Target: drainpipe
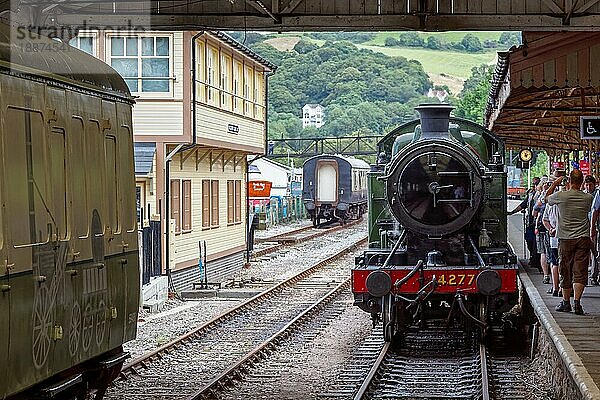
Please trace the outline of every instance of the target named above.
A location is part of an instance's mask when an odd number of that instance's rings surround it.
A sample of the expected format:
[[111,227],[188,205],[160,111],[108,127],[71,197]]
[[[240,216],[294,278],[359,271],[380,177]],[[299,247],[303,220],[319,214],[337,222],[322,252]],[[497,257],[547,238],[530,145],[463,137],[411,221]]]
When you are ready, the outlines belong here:
[[167,222],[165,231],[165,252],[166,268],[166,272],[170,287],[172,284],[171,270],[170,259],[170,251],[169,247],[170,243],[170,164],[172,159],[186,144],[181,143],[165,157],[165,218]]
[[203,30],[198,33],[192,37],[191,41],[192,51],[192,64],[191,68],[192,74],[192,145],[195,145],[197,142],[197,125],[196,127],[197,111],[196,98],[197,94],[196,75],[197,75],[196,64],[196,39],[206,32]]

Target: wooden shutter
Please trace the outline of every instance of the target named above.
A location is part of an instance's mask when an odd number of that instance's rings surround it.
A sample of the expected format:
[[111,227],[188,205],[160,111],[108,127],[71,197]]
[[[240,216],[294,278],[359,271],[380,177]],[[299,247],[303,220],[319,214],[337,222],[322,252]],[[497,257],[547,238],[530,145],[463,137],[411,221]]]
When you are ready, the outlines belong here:
[[175,232],[178,233],[181,231],[181,223],[180,219],[181,211],[180,213],[181,208],[180,185],[180,180],[171,180],[170,186],[171,213],[170,218],[175,220]]
[[228,180],[227,183],[227,224],[231,224],[235,222],[235,215],[234,217],[235,211],[234,204],[235,198],[235,194],[234,181],[232,180]]
[[203,180],[202,183],[202,228],[210,227],[211,222],[210,215],[210,200],[211,198],[210,193],[211,187],[210,180]]
[[211,226],[218,226],[219,224],[219,180],[212,180],[211,183]]
[[235,222],[241,222],[241,180],[236,180],[235,183]]
[[188,230],[188,231],[192,229],[191,222],[191,180],[183,180],[182,183],[182,195],[183,199],[182,203],[183,207],[182,218],[182,226],[183,230]]

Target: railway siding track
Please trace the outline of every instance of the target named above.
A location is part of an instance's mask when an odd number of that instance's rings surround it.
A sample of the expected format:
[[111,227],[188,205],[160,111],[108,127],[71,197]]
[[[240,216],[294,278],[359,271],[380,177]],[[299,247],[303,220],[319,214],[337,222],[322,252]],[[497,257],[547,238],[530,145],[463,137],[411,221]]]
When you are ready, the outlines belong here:
[[201,389],[187,398],[187,400],[201,400],[215,397],[216,393],[224,386],[234,379],[243,375],[246,369],[266,356],[268,351],[278,345],[280,342],[300,328],[303,323],[332,301],[350,286],[351,280],[348,278],[331,291],[321,298],[316,301],[308,308],[284,326],[283,328],[259,345],[242,359],[215,378]]
[[[211,320],[188,333],[129,363],[123,368],[120,381],[115,384],[119,396],[109,394],[108,398],[131,399],[151,398],[158,399],[185,398],[198,391],[189,383],[210,381],[224,369],[237,362],[258,347],[256,343],[261,343],[273,335],[273,330],[278,331],[289,321],[297,316],[309,305],[314,303],[314,298],[325,293],[332,293],[331,287],[347,279],[347,261],[342,267],[335,264],[342,258],[366,242],[366,237],[351,244],[327,259],[320,261],[296,275],[274,286],[226,313]],[[183,367],[176,377],[169,378],[169,374],[179,367]],[[320,270],[328,266],[329,273]],[[201,337],[202,343],[197,343]]]
[[312,226],[302,227],[298,229],[294,230],[267,238],[263,238],[256,242],[260,244],[260,248],[255,249],[252,255],[255,259],[277,251],[287,246],[301,243],[356,225],[363,221],[359,219],[343,225],[341,225],[325,228],[316,228]]

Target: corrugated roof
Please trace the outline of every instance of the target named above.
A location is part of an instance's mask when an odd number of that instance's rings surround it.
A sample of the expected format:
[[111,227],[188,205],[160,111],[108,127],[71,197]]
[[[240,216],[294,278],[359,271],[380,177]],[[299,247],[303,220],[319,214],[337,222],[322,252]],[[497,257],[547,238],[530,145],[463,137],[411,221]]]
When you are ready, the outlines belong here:
[[156,144],[147,142],[138,142],[134,144],[135,175],[147,175],[151,172],[152,168],[154,155],[156,150]]

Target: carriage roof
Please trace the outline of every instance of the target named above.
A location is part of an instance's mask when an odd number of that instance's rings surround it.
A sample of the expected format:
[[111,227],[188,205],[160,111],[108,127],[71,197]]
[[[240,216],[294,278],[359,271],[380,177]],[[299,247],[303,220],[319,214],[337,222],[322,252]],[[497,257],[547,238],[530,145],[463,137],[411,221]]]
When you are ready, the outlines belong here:
[[345,161],[350,164],[351,168],[364,169],[370,169],[369,164],[362,160],[358,159],[354,157],[345,156],[337,154],[322,154],[320,155],[314,156],[306,160],[305,163],[312,160],[325,159],[329,159],[333,158]]
[[46,79],[84,87],[90,89],[104,92],[108,91],[120,97],[131,100],[130,92],[124,80],[113,68],[96,58],[63,42],[40,36],[21,27],[17,28],[9,26],[4,22],[0,22],[0,67],[13,73],[31,75]]

